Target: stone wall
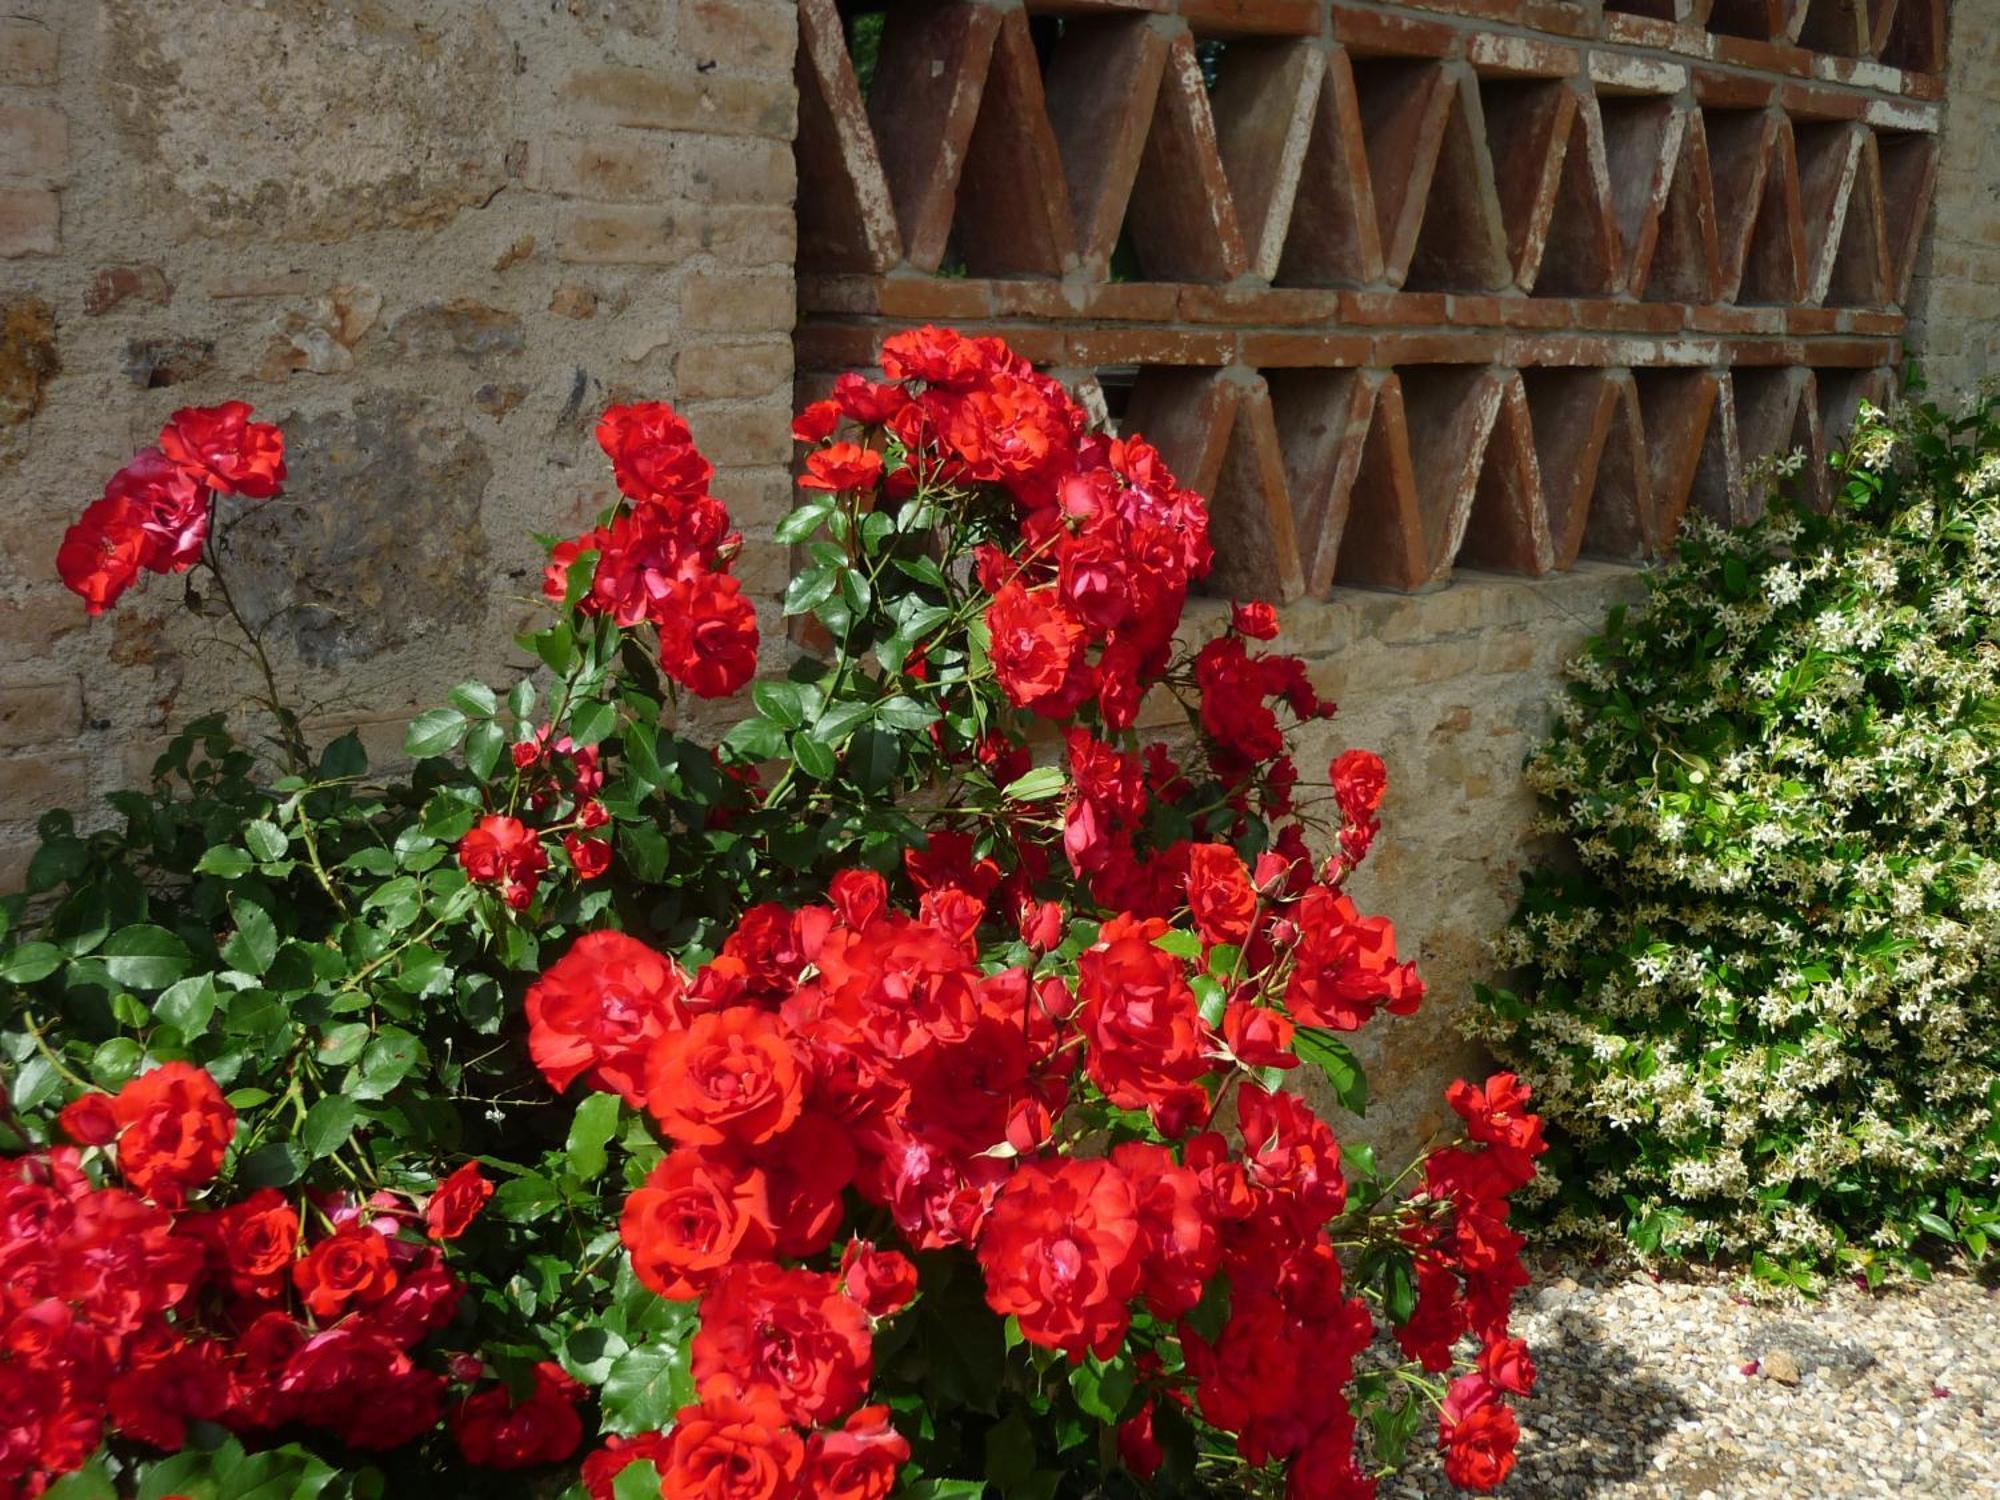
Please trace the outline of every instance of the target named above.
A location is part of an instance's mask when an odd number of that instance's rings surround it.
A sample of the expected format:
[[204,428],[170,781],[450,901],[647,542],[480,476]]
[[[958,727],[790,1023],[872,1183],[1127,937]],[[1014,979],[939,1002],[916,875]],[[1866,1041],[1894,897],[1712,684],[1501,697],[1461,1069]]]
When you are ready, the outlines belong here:
[[[792,391],[794,18],[791,0],[7,0],[0,12],[0,862],[11,885],[42,807],[76,804],[140,775],[169,726],[248,691],[241,664],[159,578],[91,625],[52,572],[60,531],[174,407],[241,396],[287,428],[292,497],[262,509],[229,542],[247,610],[268,618],[280,672],[325,723],[360,722],[382,746],[398,743],[401,720],[465,675],[499,667],[537,579],[533,532],[570,532],[605,499],[607,478],[588,431],[602,405],[625,396],[675,400],[721,471],[718,486],[753,536],[785,505]],[[780,571],[767,547],[742,565],[761,598]]]
[[1935,210],[1926,248],[1917,265],[1910,310],[1912,349],[1932,390],[1947,395],[2000,375],[2000,5],[1965,0],[1953,8],[1947,69],[1948,89]]

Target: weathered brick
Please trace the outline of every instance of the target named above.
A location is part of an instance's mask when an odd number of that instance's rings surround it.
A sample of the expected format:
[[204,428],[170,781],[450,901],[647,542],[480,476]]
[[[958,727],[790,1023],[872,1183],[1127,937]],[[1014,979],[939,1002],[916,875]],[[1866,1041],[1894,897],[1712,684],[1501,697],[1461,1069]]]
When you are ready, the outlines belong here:
[[57,81],[58,41],[55,31],[39,22],[24,18],[0,18],[0,85],[19,86],[49,85]]
[[781,465],[791,459],[793,448],[788,410],[771,404],[711,406],[683,402],[680,407],[703,453],[718,465]]
[[34,187],[0,188],[0,258],[15,258],[36,255],[52,255],[61,251],[60,212],[57,195],[50,190]]
[[703,64],[725,71],[746,71],[767,74],[782,73],[790,68],[797,34],[796,6],[767,0],[687,0],[679,7],[677,39],[680,51]]
[[790,264],[796,252],[796,221],[787,209],[733,206],[681,207],[592,205],[570,208],[558,226],[557,255],[568,262],[593,264],[679,265],[695,254],[707,253],[726,265],[751,267]]
[[775,80],[710,73],[680,74],[642,67],[606,66],[573,70],[560,85],[559,98],[579,119],[647,129],[759,135],[788,139],[796,124],[797,90],[788,73]]
[[658,201],[668,197],[672,168],[672,138],[657,134],[613,130],[582,137],[556,137],[532,141],[524,179],[529,187],[563,196],[610,202]]
[[31,817],[54,808],[79,808],[89,798],[89,778],[85,757],[75,754],[57,756],[30,754],[0,758],[0,807],[8,817]]
[[790,383],[793,372],[792,350],[788,340],[754,343],[690,343],[680,351],[675,360],[676,391],[680,399],[735,398],[767,395]]
[[752,204],[791,204],[796,192],[797,176],[794,152],[789,142],[740,136],[683,135],[675,138],[676,162],[675,187],[686,196],[700,202]]
[[794,281],[789,273],[767,273],[744,275],[724,273],[697,273],[688,277],[682,287],[681,301],[684,324],[690,331],[746,333],[789,330],[795,319]]
[[41,182],[60,180],[67,172],[70,164],[68,121],[61,110],[51,105],[0,104],[0,177]]
[[0,687],[0,748],[45,744],[74,736],[82,726],[82,705],[80,685],[74,680]]

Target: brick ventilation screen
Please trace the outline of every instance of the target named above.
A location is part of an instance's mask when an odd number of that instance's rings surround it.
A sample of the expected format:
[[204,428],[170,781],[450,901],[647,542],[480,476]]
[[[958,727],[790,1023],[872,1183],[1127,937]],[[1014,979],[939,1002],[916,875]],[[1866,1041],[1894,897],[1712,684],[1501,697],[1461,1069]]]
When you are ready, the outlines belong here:
[[1913,262],[1935,178],[1946,17],[1943,0],[1449,0],[1399,6],[1302,0],[801,0],[800,379],[869,364],[884,333],[930,320],[1001,334],[1112,417],[1143,431],[1216,506],[1217,591],[1296,597],[1347,583],[1415,589],[1447,580],[1454,565],[1539,574],[1591,555],[1637,560],[1660,550],[1690,504],[1728,522],[1747,519],[1744,469],[1761,456],[1833,444],[1862,402],[1893,390]]

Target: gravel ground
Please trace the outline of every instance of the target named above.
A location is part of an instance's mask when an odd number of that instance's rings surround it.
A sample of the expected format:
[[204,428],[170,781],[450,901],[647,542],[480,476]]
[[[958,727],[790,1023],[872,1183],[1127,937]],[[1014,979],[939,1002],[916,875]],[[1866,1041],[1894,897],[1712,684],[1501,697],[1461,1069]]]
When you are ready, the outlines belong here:
[[[1642,1274],[1551,1265],[1541,1270],[1515,1319],[1515,1330],[1528,1340],[1540,1373],[1534,1397],[1517,1406],[1523,1432],[1518,1467],[1499,1493],[1522,1500],[1577,1496],[1646,1497],[1650,1500],[1805,1500],[1857,1496],[2000,1497],[2000,1292],[1963,1277],[1945,1277],[1912,1291],[1871,1295],[1845,1284],[1813,1302],[1753,1306],[1720,1279],[1657,1282]],[[1381,1486],[1383,1500],[1452,1495],[1433,1459]]]

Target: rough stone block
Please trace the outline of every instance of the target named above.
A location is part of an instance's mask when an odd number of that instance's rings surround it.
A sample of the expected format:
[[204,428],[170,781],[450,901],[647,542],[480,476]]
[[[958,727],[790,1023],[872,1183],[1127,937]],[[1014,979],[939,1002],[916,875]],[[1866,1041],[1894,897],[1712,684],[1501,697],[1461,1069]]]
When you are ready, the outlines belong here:
[[0,687],[0,749],[45,744],[74,737],[82,727],[82,698],[79,684],[73,680]]

